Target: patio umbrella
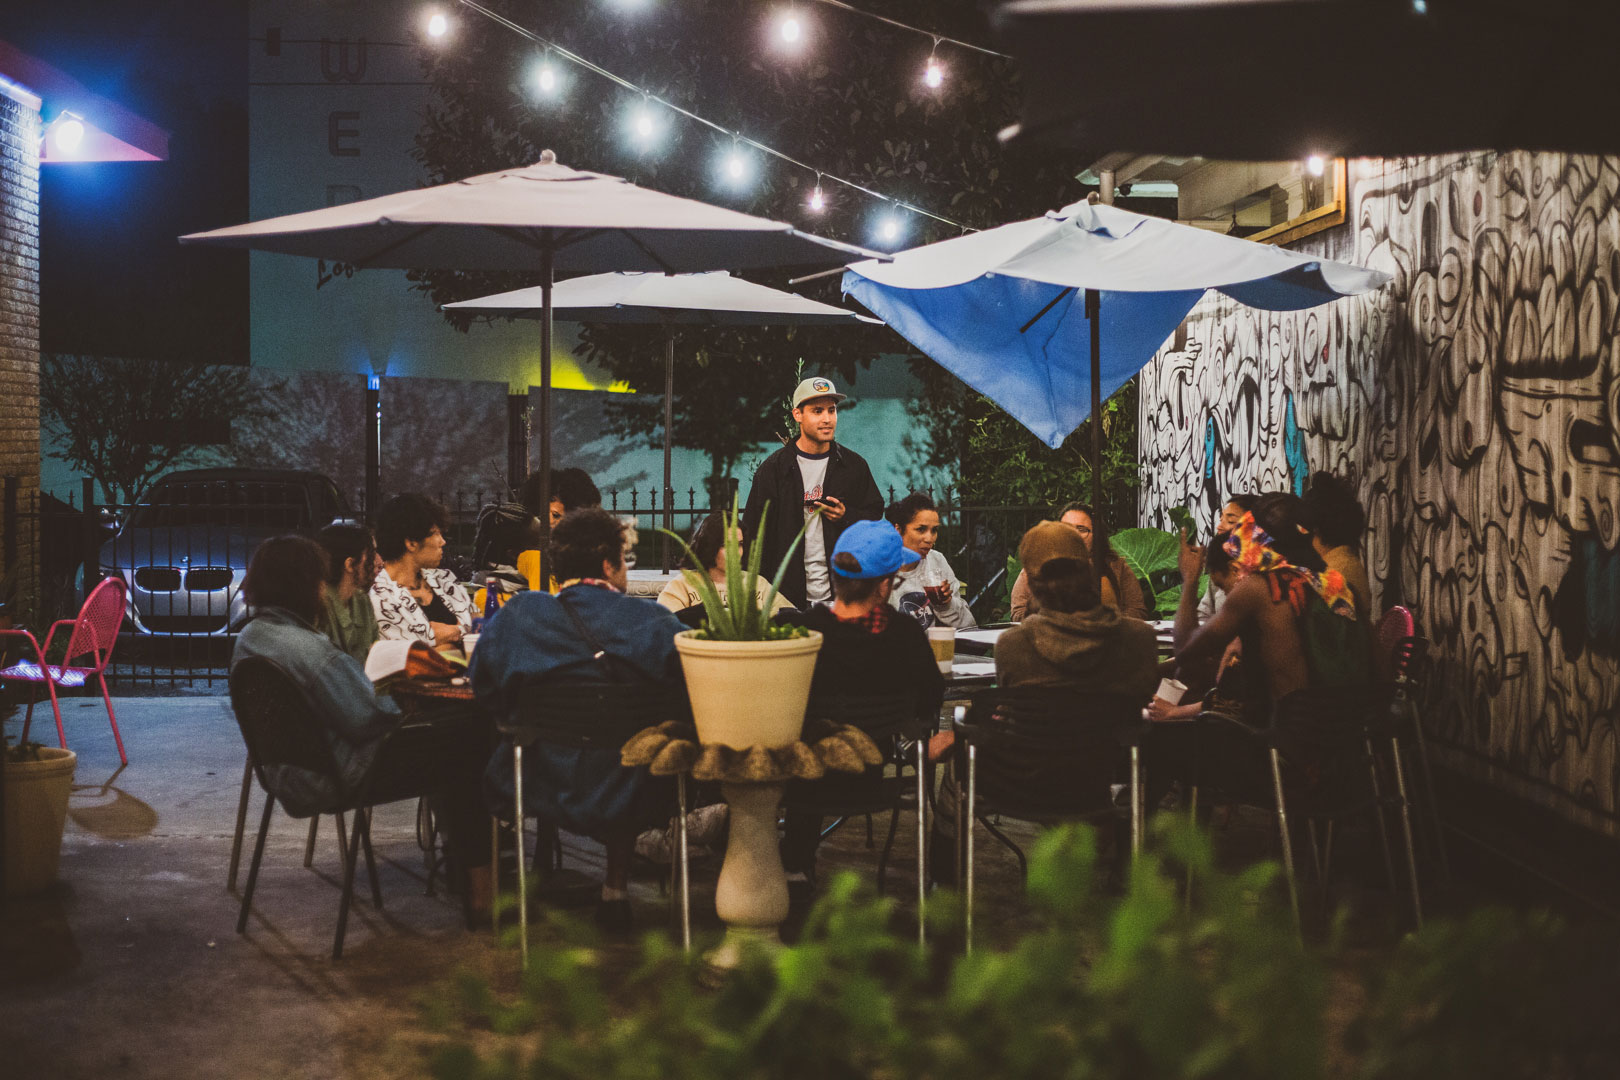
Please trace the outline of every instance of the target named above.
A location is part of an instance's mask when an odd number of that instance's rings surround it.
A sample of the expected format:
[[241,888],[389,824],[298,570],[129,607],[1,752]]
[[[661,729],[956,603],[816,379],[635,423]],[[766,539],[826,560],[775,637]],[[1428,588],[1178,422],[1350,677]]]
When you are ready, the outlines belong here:
[[551,414],[552,286],[556,275],[634,269],[670,273],[723,269],[826,267],[848,261],[851,255],[882,258],[879,254],[804,233],[788,224],[642,188],[618,177],[566,168],[547,149],[538,164],[479,175],[454,182],[180,237],[182,243],[244,248],[333,260],[359,268],[439,268],[492,271],[534,271],[540,276],[541,337],[540,464],[543,504],[549,501]]
[[[843,288],[919,349],[992,400],[1054,449],[1150,358],[1208,289],[1214,289],[1251,306],[1276,310],[1303,309],[1380,287],[1390,275],[1101,205],[1078,203],[1058,212],[898,253],[890,263],[854,263],[844,274]],[[1092,425],[1093,503],[1100,502],[1101,431]]]
[[1611,54],[1620,30],[1620,6],[1583,0],[1132,0],[1017,0],[996,10],[992,24],[1018,63],[1026,87],[1023,112],[1015,133],[1092,152],[1136,151],[1246,160],[1299,160],[1311,155],[1388,157],[1467,150],[1518,149],[1605,153],[1620,152],[1620,126],[1605,121],[1620,111],[1620,81],[1613,76]]
[[[638,272],[607,273],[558,282],[551,295],[552,314],[567,321],[661,325],[665,331],[664,472],[665,526],[673,530],[672,445],[675,327],[693,325],[881,325],[854,312],[737,278],[725,271],[675,275]],[[540,288],[530,287],[446,305],[447,310],[538,318],[543,300]],[[668,542],[664,544],[664,571],[670,570]]]

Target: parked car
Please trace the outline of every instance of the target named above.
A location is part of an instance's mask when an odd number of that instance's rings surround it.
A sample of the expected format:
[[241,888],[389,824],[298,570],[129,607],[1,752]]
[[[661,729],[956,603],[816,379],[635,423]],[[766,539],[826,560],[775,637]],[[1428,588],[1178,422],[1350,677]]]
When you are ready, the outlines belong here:
[[115,537],[101,549],[100,562],[103,574],[120,576],[129,587],[125,631],[152,636],[218,636],[234,634],[247,619],[246,607],[240,588],[251,553],[265,538],[290,532],[311,534],[330,523],[356,520],[347,502],[331,479],[317,473],[291,470],[224,468],[173,472],[158,480],[125,515]]

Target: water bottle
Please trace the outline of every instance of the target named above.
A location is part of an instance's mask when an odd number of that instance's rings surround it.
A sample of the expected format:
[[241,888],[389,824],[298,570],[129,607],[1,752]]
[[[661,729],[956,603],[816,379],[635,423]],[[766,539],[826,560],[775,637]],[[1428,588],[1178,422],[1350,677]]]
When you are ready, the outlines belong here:
[[484,626],[494,615],[498,609],[497,592],[498,584],[492,576],[491,576],[486,578],[485,588],[486,596],[482,614],[472,619],[472,627],[470,632],[476,634],[481,633]]

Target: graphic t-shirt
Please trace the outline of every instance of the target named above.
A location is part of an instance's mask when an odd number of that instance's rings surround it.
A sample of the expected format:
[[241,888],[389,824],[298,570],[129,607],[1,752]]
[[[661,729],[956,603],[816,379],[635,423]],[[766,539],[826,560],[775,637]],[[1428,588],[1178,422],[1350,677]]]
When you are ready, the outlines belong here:
[[822,519],[818,516],[811,522],[811,516],[819,507],[811,503],[824,495],[823,488],[830,451],[815,456],[796,449],[802,483],[805,520],[809,523],[803,546],[808,601],[812,603],[830,600],[832,595],[829,573],[829,565]]

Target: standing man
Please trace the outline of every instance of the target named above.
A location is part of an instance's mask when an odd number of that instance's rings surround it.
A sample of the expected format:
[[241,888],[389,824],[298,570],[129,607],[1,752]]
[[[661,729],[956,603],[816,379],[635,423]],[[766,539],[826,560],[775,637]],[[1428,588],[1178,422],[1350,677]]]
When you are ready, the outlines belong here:
[[801,381],[792,397],[792,417],[799,426],[798,439],[769,456],[756,471],[744,511],[743,530],[751,542],[770,503],[760,569],[771,576],[801,528],[809,522],[801,558],[791,562],[779,590],[798,608],[832,599],[830,555],[843,531],[856,520],[881,520],[885,505],[864,458],[834,441],[838,417],[838,402],[845,398],[827,378],[813,377]]

